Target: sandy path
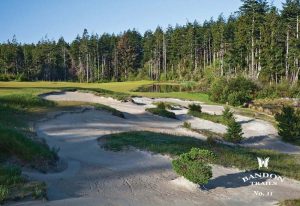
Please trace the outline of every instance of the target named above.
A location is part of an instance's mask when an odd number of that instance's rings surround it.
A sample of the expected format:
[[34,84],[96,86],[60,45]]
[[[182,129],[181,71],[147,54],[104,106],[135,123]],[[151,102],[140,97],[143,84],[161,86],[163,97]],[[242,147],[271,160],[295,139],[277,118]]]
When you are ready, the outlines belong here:
[[[108,98],[97,97],[91,94],[81,94],[73,92],[69,92],[62,95],[49,95],[47,99],[97,102],[111,106],[126,113],[126,119],[119,118],[103,111],[90,110],[67,113],[44,120],[37,124],[37,132],[40,137],[45,138],[50,146],[60,148],[59,155],[62,160],[67,163],[67,168],[59,173],[44,174],[33,172],[25,172],[29,177],[47,182],[50,202],[29,202],[13,204],[18,205],[80,206],[85,205],[89,206],[110,205],[164,205],[186,206],[193,205],[271,205],[280,200],[292,198],[300,198],[300,183],[296,181],[285,179],[285,181],[276,186],[252,186],[243,184],[241,178],[246,174],[236,169],[213,166],[214,177],[207,186],[208,191],[202,191],[185,183],[179,183],[176,174],[172,171],[170,158],[160,155],[152,155],[146,152],[138,151],[116,152],[106,151],[99,147],[96,139],[100,136],[116,132],[135,130],[144,130],[159,131],[189,135],[195,135],[199,138],[204,138],[203,136],[189,132],[179,127],[183,121],[171,120],[145,113],[144,108],[151,105],[138,106],[132,103],[121,103],[115,100]],[[260,191],[266,193],[271,190],[274,196],[266,197],[260,197],[255,195],[254,191]],[[219,129],[212,123],[206,124],[213,129]],[[180,119],[189,118],[183,113]],[[206,121],[199,120],[201,124],[205,124]],[[208,106],[207,110],[216,108]],[[216,109],[221,110],[218,106]]]

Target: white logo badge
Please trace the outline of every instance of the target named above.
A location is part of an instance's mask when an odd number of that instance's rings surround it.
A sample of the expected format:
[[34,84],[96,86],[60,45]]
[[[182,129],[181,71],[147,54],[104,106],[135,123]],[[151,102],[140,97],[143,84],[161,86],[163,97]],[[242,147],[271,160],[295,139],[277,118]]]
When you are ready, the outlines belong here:
[[268,157],[263,160],[262,158],[258,157],[257,157],[259,168],[259,169],[263,167],[268,168],[268,166],[270,158]]

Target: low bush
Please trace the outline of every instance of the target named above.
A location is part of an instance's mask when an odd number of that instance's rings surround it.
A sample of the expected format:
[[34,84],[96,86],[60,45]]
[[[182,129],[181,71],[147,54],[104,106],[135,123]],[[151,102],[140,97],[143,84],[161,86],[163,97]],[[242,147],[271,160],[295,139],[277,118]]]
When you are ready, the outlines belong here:
[[295,110],[293,107],[287,106],[282,108],[282,112],[275,115],[275,118],[278,123],[278,128],[279,132],[278,132],[284,141],[288,141],[288,142],[300,144],[300,112]]
[[176,116],[174,112],[171,112],[165,109],[163,109],[156,107],[158,108],[148,108],[145,110],[153,114],[160,116],[169,118],[176,119]]
[[192,148],[190,152],[182,154],[176,159],[172,161],[172,165],[175,172],[180,175],[197,184],[203,185],[208,183],[209,179],[211,179],[212,175],[212,167],[208,164],[213,162],[215,158],[215,156],[212,152],[208,150],[204,150],[197,148]]
[[200,104],[189,104],[188,107],[189,111],[192,112],[200,112],[201,113],[202,112],[202,108]]

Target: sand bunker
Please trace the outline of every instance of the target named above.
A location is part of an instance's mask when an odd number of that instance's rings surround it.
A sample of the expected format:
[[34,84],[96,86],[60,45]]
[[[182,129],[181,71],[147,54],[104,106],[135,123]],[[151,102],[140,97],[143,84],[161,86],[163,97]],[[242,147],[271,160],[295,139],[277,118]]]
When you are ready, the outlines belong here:
[[[207,186],[207,191],[197,189],[195,185],[178,176],[172,171],[170,158],[160,155],[154,155],[140,151],[113,152],[105,150],[98,146],[97,138],[103,135],[119,132],[137,130],[147,130],[157,132],[165,132],[175,134],[191,135],[200,138],[206,138],[201,135],[186,130],[180,127],[185,119],[191,121],[193,126],[209,129],[219,132],[224,132],[226,127],[207,121],[189,117],[184,109],[175,111],[180,120],[165,119],[145,112],[145,108],[151,106],[151,101],[162,101],[163,99],[154,100],[146,98],[138,99],[146,105],[138,105],[131,102],[123,103],[110,98],[99,97],[92,94],[75,92],[65,92],[65,93],[49,95],[44,98],[52,100],[86,101],[108,105],[125,113],[126,119],[119,118],[104,111],[97,111],[90,109],[54,116],[37,124],[37,131],[39,136],[46,139],[48,144],[52,147],[60,147],[59,156],[67,165],[66,169],[59,173],[43,174],[35,172],[25,172],[29,177],[47,182],[48,188],[49,202],[33,202],[17,203],[13,205],[83,206],[118,205],[176,205],[180,206],[197,205],[271,205],[280,200],[292,198],[300,198],[300,182],[286,179],[283,183],[276,186],[254,186],[244,185],[241,179],[245,173],[236,169],[213,166],[213,178]],[[251,118],[238,116],[239,121],[244,121],[243,128],[247,137],[265,136],[267,137],[251,145],[268,148],[266,138],[278,150],[288,152],[299,152],[299,148],[287,145],[275,139],[276,131],[269,123],[258,120],[247,120]],[[219,106],[213,106],[203,105],[203,110],[209,112],[221,112],[223,108]],[[271,190],[274,194],[269,197],[258,197],[253,191],[260,191],[266,193]],[[183,105],[190,102],[181,100],[169,99],[167,101],[176,101]],[[264,130],[259,130],[260,126]]]

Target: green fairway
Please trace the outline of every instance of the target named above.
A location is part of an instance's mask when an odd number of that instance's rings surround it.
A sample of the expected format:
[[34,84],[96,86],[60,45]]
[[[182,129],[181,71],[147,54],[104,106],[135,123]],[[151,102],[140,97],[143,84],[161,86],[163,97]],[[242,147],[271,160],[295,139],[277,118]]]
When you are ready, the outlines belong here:
[[201,93],[178,92],[162,93],[135,92],[132,91],[136,89],[140,86],[155,83],[152,81],[135,81],[121,82],[99,83],[85,83],[63,82],[44,82],[41,81],[37,82],[0,82],[0,95],[25,93],[38,94],[58,90],[74,88],[75,89],[88,89],[93,90],[102,89],[107,90],[118,93],[123,93],[128,95],[139,96],[151,97],[158,98],[173,98],[186,99],[204,102],[207,103],[213,103],[209,99],[207,94]]

